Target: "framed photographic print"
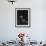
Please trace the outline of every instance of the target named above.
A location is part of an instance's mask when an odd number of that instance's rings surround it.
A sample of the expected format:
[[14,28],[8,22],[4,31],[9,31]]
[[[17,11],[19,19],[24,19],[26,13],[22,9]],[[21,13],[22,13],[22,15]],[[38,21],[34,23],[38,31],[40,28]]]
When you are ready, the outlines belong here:
[[31,17],[30,12],[30,8],[15,8],[15,26],[18,27],[30,27],[30,23],[31,25],[30,20],[30,15]]

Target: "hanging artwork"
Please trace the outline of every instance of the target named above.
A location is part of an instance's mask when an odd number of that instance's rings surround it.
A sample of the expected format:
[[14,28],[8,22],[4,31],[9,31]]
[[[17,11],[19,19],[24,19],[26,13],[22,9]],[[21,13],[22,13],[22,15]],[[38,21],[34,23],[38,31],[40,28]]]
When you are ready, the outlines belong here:
[[31,25],[30,20],[30,8],[16,8],[15,11],[15,26],[18,27],[30,27],[30,23]]

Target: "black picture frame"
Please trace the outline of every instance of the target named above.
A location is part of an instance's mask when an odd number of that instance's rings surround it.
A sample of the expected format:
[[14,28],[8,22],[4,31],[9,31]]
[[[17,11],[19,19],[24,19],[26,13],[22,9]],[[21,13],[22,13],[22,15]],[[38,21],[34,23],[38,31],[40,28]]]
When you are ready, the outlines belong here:
[[31,18],[31,9],[29,8],[15,8],[15,27],[31,27],[31,20],[30,22]]

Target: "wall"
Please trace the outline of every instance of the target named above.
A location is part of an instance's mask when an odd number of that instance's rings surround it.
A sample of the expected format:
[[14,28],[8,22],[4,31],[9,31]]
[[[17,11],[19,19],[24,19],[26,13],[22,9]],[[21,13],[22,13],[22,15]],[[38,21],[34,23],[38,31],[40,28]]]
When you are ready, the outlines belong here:
[[[46,12],[44,5],[45,7],[44,1],[46,0],[42,1],[44,0],[17,0],[13,5],[9,2],[6,0],[0,0],[0,41],[5,40],[5,41],[8,40],[15,40],[16,39],[19,32],[23,32],[27,33],[31,35],[31,37],[30,35],[31,39],[39,41],[42,40],[46,40],[45,34],[46,36],[46,30],[45,32],[46,28],[46,20],[45,22],[46,18],[46,15],[45,10]],[[15,8],[31,8],[31,27],[29,28],[16,28],[15,25]]]

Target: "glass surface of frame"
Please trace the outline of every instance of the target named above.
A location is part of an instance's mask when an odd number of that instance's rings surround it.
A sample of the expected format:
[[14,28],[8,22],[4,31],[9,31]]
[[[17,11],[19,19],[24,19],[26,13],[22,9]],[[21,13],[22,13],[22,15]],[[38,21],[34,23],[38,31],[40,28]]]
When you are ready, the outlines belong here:
[[31,18],[30,12],[30,8],[15,8],[15,26],[18,27],[30,27],[31,26],[30,19],[31,21],[30,17]]

